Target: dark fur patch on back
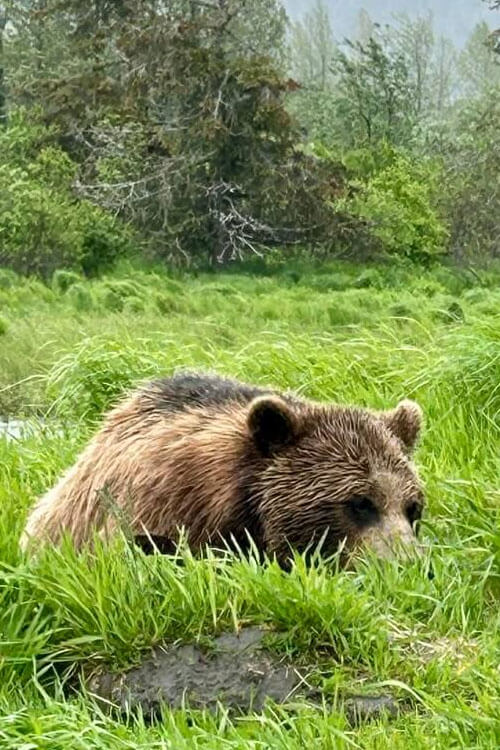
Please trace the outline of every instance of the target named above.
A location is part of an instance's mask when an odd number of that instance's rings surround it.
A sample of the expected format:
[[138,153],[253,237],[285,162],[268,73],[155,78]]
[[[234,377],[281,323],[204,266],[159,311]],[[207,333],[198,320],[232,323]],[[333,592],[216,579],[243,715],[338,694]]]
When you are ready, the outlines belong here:
[[231,380],[212,375],[189,373],[182,373],[169,378],[159,379],[148,384],[142,391],[143,398],[151,409],[170,412],[183,410],[190,407],[222,406],[230,402],[234,402],[244,405],[250,402],[255,398],[262,395],[273,393],[273,391],[250,386]]

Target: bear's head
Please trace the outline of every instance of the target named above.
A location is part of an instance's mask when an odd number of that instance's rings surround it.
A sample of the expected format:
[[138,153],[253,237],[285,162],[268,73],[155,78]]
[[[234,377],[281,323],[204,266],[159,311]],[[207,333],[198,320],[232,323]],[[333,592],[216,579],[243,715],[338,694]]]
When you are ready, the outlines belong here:
[[283,561],[290,556],[290,547],[303,551],[322,540],[323,553],[330,554],[343,545],[348,559],[355,550],[368,546],[384,558],[396,550],[416,546],[418,523],[423,511],[424,495],[411,456],[421,429],[422,417],[420,407],[412,401],[402,401],[391,411],[376,413],[361,409],[298,403],[270,395],[257,398],[248,406],[247,425],[250,440],[265,464],[258,483],[259,510],[266,548]]

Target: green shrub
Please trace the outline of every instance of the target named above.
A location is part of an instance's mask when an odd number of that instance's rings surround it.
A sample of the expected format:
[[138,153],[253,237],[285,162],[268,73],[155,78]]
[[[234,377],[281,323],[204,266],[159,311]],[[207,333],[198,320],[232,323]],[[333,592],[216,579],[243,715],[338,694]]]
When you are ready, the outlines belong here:
[[54,301],[56,297],[54,290],[37,278],[30,278],[29,280],[25,281],[24,288],[30,292],[32,296],[36,296],[37,297],[45,302],[50,303]]
[[48,279],[56,269],[65,268],[83,270],[88,276],[107,268],[132,246],[128,230],[99,208],[85,201],[78,202],[67,192],[57,191],[36,181],[25,170],[0,163],[0,262],[20,273],[37,274]]
[[60,148],[52,146],[45,146],[37,155],[35,159],[27,164],[30,177],[42,184],[53,189],[65,191],[71,185],[77,174],[77,164],[64,152]]
[[7,331],[8,326],[6,321],[4,319],[0,317],[0,336],[4,335]]
[[368,268],[362,271],[362,273],[353,281],[352,286],[356,289],[361,289],[373,287],[373,288],[380,289],[384,287],[384,280],[380,273],[377,269]]
[[8,127],[0,129],[0,161],[11,165],[25,168],[34,162],[39,154],[54,141],[55,129],[34,121],[29,122],[25,112],[21,109],[14,109],[9,114],[9,120]]
[[94,305],[93,297],[89,289],[84,284],[76,283],[71,286],[67,292],[67,296],[77,311],[87,311],[92,309]]
[[105,309],[110,311],[119,312],[123,310],[124,303],[124,299],[112,289],[105,288],[103,292],[99,297],[100,300]]
[[[132,298],[138,301],[142,301],[146,293],[143,287],[139,284],[132,281],[120,280],[106,280],[97,286],[96,290],[98,299],[105,308],[112,311],[122,311],[125,307],[132,311],[134,304],[126,306],[126,302]],[[137,301],[134,308],[138,310]],[[141,308],[144,309],[144,303]]]
[[46,277],[50,276],[55,269],[62,267],[78,267],[81,260],[81,243],[77,223],[74,219],[73,206],[51,190],[34,181],[23,169],[0,163],[0,263],[11,267],[21,273],[36,273]]
[[438,189],[439,170],[432,162],[418,163],[406,155],[393,149],[388,149],[384,162],[377,170],[375,161],[370,161],[369,169],[362,169],[358,164],[353,183],[357,190],[353,197],[340,201],[340,205],[356,216],[369,222],[373,236],[380,242],[384,250],[389,254],[406,257],[415,262],[426,263],[446,252],[447,229],[434,206]]
[[172,312],[176,312],[181,311],[182,307],[178,298],[171,294],[159,293],[155,295],[154,301],[156,306],[160,313],[165,314]]
[[106,290],[111,291],[118,297],[124,300],[130,297],[142,297],[145,293],[144,287],[134,281],[117,279],[109,280],[107,279],[102,282],[102,288]]
[[94,276],[103,271],[110,269],[118,259],[131,251],[133,246],[130,232],[126,227],[97,207],[82,201],[79,206],[82,222],[82,247],[81,266],[86,276]]
[[72,192],[77,166],[65,152],[49,142],[54,136],[50,129],[27,123],[19,116],[14,115],[10,126],[0,132],[0,264],[23,274],[35,274],[47,279],[58,269],[72,269],[93,275],[112,266],[119,257],[132,249],[132,235],[128,227],[100,208],[85,200],[78,200]]
[[52,288],[59,293],[65,293],[71,286],[80,281],[80,276],[75,272],[58,269],[54,273],[52,277]]
[[9,289],[15,286],[18,282],[18,278],[17,274],[9,269],[0,269],[0,289]]
[[444,266],[436,269],[435,276],[436,278],[449,294],[457,296],[461,295],[468,289],[475,286],[477,282],[473,276],[461,270],[455,268],[451,269]]
[[135,296],[131,296],[126,299],[124,305],[124,311],[132,313],[138,313],[143,312],[145,308],[144,301],[139,297]]
[[390,307],[389,312],[391,316],[397,318],[416,318],[416,311],[413,307],[408,304],[404,303],[396,303]]
[[167,277],[162,279],[161,278],[161,282],[162,288],[170,292],[174,293],[183,294],[184,292],[184,287],[182,283],[173,279]]
[[296,284],[300,281],[301,277],[301,273],[299,271],[295,270],[291,270],[284,273],[283,277],[286,281],[292,285]]

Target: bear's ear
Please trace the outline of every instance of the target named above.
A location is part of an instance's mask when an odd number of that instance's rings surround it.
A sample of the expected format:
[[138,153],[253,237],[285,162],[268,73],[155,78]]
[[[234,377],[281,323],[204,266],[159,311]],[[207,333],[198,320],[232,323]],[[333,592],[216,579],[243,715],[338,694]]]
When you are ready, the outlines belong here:
[[423,417],[421,408],[418,404],[410,400],[403,400],[397,405],[395,409],[382,413],[381,417],[388,428],[402,443],[408,453],[411,453],[417,442],[422,426]]
[[275,396],[263,396],[254,399],[250,405],[247,420],[250,435],[261,455],[268,456],[294,441],[297,434],[298,423],[296,415],[285,401]]

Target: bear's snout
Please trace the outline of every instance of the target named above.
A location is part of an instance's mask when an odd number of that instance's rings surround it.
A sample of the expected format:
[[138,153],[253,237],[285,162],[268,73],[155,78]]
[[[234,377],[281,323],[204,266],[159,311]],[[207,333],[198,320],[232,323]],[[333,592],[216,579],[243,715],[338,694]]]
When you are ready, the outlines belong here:
[[362,545],[370,549],[379,557],[383,559],[402,558],[417,556],[421,555],[423,550],[410,523],[404,516],[394,515],[381,519],[379,523],[367,530],[363,536]]

